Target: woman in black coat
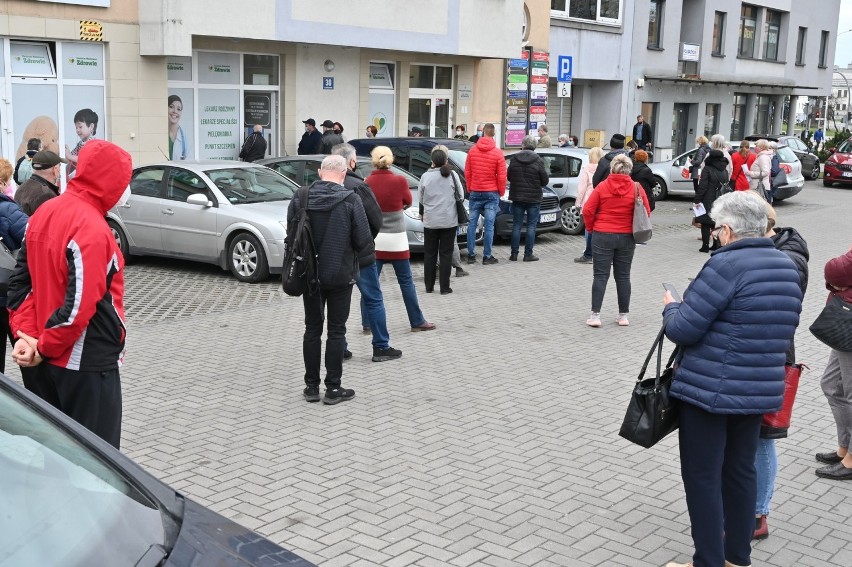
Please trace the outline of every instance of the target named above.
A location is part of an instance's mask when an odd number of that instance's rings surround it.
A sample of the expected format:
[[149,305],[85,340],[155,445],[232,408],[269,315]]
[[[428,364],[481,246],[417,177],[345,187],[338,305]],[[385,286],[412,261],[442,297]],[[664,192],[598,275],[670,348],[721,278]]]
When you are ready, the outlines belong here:
[[631,172],[631,179],[636,182],[640,183],[646,194],[650,207],[652,212],[655,208],[655,203],[653,193],[653,188],[656,183],[653,173],[646,163],[649,155],[646,151],[639,149],[634,152],[633,157],[634,165]]
[[724,183],[728,181],[727,168],[727,160],[721,150],[710,150],[703,162],[703,167],[696,191],[694,202],[696,206],[700,203],[704,205],[706,212],[695,219],[701,224],[702,247],[698,250],[705,253],[710,251],[709,243],[710,235],[714,225],[714,220],[710,217],[709,213]]

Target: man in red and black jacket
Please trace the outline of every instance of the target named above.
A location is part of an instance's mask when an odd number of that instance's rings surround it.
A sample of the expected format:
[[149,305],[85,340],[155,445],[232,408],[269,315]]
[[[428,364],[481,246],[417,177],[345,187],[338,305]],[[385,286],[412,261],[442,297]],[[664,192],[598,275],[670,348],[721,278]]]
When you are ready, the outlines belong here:
[[46,390],[37,394],[117,448],[120,440],[122,407],[119,368],[124,351],[126,332],[124,321],[123,290],[124,259],[105,220],[106,211],[127,200],[132,168],[131,155],[114,144],[101,140],[92,140],[80,150],[76,172],[63,194],[42,204],[30,219],[18,258],[18,266],[9,283],[8,296],[11,329],[19,338],[13,351],[13,359],[24,368],[45,364],[47,369],[39,385]]

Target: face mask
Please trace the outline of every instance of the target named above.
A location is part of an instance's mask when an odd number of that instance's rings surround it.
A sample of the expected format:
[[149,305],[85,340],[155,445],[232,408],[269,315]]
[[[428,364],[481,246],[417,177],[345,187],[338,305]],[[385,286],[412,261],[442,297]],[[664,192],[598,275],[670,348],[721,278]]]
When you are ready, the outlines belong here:
[[120,207],[126,205],[126,204],[128,200],[131,195],[131,190],[129,184],[126,189],[124,191],[116,204],[116,206]]
[[370,130],[366,131],[366,137],[371,138],[373,137],[373,134]]
[[456,135],[462,135],[463,131],[461,130],[456,130]]

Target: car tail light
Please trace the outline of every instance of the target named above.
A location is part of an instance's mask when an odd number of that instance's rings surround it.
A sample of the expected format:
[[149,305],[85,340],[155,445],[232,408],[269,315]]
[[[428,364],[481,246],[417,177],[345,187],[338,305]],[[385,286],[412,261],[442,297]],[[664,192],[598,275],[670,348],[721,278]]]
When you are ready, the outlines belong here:
[[784,164],[780,164],[780,168],[787,174],[791,174],[792,172],[792,168],[789,164],[783,163]]

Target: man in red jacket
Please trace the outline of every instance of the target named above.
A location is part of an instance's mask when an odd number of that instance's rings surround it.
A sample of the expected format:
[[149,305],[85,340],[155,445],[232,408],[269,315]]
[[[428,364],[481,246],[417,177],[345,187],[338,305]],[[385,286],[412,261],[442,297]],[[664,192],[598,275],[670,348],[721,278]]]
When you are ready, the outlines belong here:
[[495,128],[493,124],[488,123],[483,126],[483,135],[470,150],[465,165],[465,177],[469,194],[469,213],[470,219],[467,236],[468,265],[476,262],[475,249],[476,230],[480,214],[484,214],[483,265],[497,264],[499,260],[492,256],[492,248],[495,221],[499,208],[499,199],[506,191],[507,171],[504,155],[494,142]]
[[13,350],[13,359],[23,367],[47,364],[45,388],[53,389],[50,396],[41,396],[118,449],[120,440],[122,407],[119,368],[124,351],[126,331],[124,322],[123,279],[124,259],[105,220],[106,211],[128,199],[132,165],[131,156],[117,145],[101,140],[90,140],[80,151],[75,175],[63,194],[42,204],[30,219],[18,258],[18,268],[9,281],[8,296],[11,329],[19,338]]

